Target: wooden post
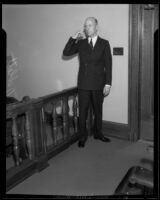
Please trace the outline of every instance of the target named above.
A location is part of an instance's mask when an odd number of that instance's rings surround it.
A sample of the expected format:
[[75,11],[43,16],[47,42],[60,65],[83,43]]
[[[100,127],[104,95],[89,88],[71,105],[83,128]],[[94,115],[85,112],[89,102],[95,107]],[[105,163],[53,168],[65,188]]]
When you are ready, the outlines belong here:
[[33,143],[32,145],[31,134],[30,121],[29,117],[30,119],[30,113],[28,110],[26,113],[25,111],[26,119],[25,123],[26,133],[26,142],[28,150],[29,155],[29,159],[32,160],[34,155],[33,154],[32,150],[33,146],[32,147]]
[[13,122],[12,126],[12,130],[13,142],[13,148],[15,160],[16,167],[17,166],[21,165],[20,164],[19,152],[20,154],[19,150],[18,141],[18,135],[17,124],[16,120],[17,116],[16,115],[12,117]]
[[68,97],[67,96],[63,98],[62,111],[63,122],[63,126],[64,134],[67,138],[70,137],[69,130],[69,110],[68,101]]
[[76,97],[77,96],[76,93],[73,97],[73,112],[74,124],[74,128],[76,134],[78,131],[78,120],[77,113],[78,105]]
[[44,137],[43,136],[44,140],[44,144],[45,154],[47,151],[47,134],[46,127],[47,123],[46,122],[46,118],[44,110],[44,109],[43,105],[41,110],[42,116],[43,128],[43,132],[42,133]]
[[56,139],[53,141],[56,146],[57,143],[57,133],[58,135],[57,129],[58,131],[57,126],[57,117],[56,106],[56,102],[53,102],[52,104],[53,108],[52,111],[53,125],[53,137],[52,138]]
[[61,120],[62,123],[60,125],[60,129],[62,134],[62,138],[64,142],[65,136],[63,125],[63,99],[60,100],[61,109],[62,121]]

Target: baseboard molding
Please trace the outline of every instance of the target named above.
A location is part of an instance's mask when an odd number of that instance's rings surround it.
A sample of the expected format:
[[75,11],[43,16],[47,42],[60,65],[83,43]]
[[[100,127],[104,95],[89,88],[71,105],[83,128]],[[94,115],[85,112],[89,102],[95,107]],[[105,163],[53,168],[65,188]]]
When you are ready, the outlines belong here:
[[72,137],[62,143],[48,150],[47,153],[48,160],[52,158],[69,147],[74,143],[80,138],[80,135],[77,133],[76,135],[70,136]]
[[35,173],[36,173],[37,161],[35,161],[25,160],[22,166],[21,167],[17,167],[16,170],[14,167],[7,172],[9,173],[6,173],[6,192],[7,192],[17,185],[22,182],[29,177]]
[[129,140],[129,128],[128,124],[125,124],[113,122],[105,121],[103,120],[102,128],[103,130],[104,135],[118,138],[123,139]]

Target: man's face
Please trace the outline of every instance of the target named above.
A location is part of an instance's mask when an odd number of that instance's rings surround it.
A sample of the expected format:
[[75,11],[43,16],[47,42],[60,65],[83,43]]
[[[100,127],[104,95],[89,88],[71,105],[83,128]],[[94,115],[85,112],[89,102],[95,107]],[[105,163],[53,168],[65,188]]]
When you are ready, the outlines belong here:
[[86,36],[90,37],[94,36],[97,32],[97,25],[94,20],[95,19],[87,19],[84,24],[84,31],[86,35]]

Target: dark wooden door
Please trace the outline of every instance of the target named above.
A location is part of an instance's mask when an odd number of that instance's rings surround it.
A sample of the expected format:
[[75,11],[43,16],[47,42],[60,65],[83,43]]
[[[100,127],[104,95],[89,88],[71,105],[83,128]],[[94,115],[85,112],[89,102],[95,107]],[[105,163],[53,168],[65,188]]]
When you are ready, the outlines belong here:
[[151,4],[154,6],[149,6],[145,4],[141,6],[142,16],[141,38],[140,41],[141,46],[140,55],[141,53],[140,60],[140,112],[140,137],[141,139],[153,141],[154,135],[154,69],[157,62],[155,62],[155,58],[154,54],[156,54],[155,50],[158,50],[154,47],[155,43],[155,33],[158,29],[158,20],[159,10],[158,6]]

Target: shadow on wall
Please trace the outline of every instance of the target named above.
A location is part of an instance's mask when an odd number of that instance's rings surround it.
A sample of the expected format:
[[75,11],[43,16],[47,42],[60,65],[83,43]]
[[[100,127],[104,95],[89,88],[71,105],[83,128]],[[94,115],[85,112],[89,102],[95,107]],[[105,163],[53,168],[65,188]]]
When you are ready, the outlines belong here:
[[[62,52],[61,59],[65,61],[66,61],[70,60],[74,58],[78,55],[78,63],[80,63],[80,61],[79,54],[75,54],[71,56],[64,56]],[[77,77],[77,81],[78,81],[78,77],[79,71],[78,69]]]

